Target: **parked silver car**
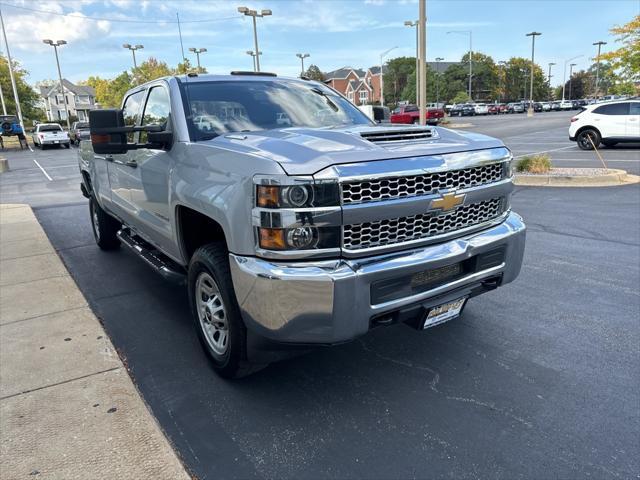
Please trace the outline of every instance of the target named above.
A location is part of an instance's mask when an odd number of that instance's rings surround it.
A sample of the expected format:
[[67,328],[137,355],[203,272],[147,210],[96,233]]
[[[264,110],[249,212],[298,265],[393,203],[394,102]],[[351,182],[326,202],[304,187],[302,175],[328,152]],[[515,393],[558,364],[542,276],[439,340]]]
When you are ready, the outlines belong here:
[[512,185],[511,152],[497,138],[433,127],[376,125],[349,101],[321,83],[254,72],[226,76],[196,75],[163,78],[137,87],[126,94],[122,110],[95,110],[90,112],[91,143],[82,141],[79,162],[97,244],[105,250],[125,244],[165,277],[187,285],[193,318],[202,344],[217,371],[225,377],[243,376],[295,350],[342,343],[366,334],[369,330],[401,322],[421,330],[458,317],[470,298],[515,280],[520,270],[525,243],[525,224],[510,208]]

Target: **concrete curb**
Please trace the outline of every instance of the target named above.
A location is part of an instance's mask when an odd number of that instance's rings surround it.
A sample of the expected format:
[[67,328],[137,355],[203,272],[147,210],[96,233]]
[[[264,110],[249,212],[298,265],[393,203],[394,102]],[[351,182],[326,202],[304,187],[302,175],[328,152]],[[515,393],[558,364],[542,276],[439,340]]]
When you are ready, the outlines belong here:
[[0,432],[1,478],[75,479],[104,478],[186,479],[190,477],[139,394],[103,328],[55,251],[28,205],[0,205]]
[[445,128],[467,128],[472,127],[475,125],[471,123],[451,123],[447,125],[444,125]]
[[562,187],[602,187],[626,185],[640,182],[640,177],[628,173],[624,170],[618,169],[609,169],[610,173],[604,175],[588,176],[575,175],[571,176],[545,175],[515,175],[514,184],[520,186],[539,186]]

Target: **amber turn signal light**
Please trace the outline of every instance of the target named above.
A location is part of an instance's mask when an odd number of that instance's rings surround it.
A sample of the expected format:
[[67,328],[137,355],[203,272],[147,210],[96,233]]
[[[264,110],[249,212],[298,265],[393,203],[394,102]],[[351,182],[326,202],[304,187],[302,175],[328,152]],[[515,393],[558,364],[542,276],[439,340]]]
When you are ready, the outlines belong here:
[[285,237],[283,229],[259,228],[259,239],[260,247],[264,249],[275,250],[282,250],[286,249]]
[[257,185],[257,206],[265,208],[277,208],[279,205],[279,187],[275,186],[261,185]]

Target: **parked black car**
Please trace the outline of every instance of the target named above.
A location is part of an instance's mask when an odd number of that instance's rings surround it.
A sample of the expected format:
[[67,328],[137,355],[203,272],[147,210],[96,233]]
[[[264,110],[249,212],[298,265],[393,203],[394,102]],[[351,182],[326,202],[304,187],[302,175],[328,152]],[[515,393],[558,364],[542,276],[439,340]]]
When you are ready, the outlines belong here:
[[450,111],[450,116],[475,116],[475,107],[470,104],[457,104],[452,107]]

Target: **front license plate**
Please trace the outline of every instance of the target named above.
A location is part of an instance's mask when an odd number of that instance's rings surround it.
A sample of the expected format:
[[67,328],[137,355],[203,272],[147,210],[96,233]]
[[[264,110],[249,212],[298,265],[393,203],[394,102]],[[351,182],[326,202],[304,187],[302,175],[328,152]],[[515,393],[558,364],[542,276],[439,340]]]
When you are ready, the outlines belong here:
[[425,317],[422,329],[425,329],[443,322],[450,320],[459,316],[462,309],[467,298],[463,297],[454,301],[438,306],[431,308]]

